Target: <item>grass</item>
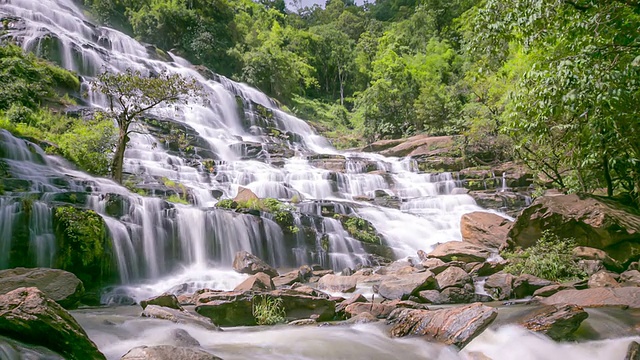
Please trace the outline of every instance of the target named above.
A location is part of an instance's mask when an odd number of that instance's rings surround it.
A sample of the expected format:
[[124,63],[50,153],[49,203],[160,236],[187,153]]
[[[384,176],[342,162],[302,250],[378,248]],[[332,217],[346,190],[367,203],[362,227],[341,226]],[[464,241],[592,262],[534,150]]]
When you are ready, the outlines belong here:
[[252,301],[252,313],[258,325],[274,325],[280,323],[284,323],[286,319],[286,313],[284,308],[282,299],[264,295],[256,295]]

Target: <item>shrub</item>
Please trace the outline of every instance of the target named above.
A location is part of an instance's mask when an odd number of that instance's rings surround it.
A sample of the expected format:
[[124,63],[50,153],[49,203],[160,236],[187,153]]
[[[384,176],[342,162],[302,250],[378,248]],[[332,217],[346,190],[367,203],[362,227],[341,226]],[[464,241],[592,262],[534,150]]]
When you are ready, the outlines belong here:
[[513,252],[504,252],[501,254],[505,259],[509,260],[509,264],[505,267],[505,271],[515,275],[526,274],[530,274],[542,278],[554,281],[562,281],[585,277],[586,275],[577,265],[572,256],[572,250],[577,246],[574,238],[567,238],[561,239],[556,235],[545,229],[541,237],[535,245],[523,250],[519,249]]
[[282,299],[264,295],[257,295],[252,300],[252,313],[258,325],[272,325],[285,322],[286,318],[286,313],[284,308]]
[[166,199],[168,202],[177,203],[188,205],[189,204],[186,200],[182,198],[179,195],[173,194]]

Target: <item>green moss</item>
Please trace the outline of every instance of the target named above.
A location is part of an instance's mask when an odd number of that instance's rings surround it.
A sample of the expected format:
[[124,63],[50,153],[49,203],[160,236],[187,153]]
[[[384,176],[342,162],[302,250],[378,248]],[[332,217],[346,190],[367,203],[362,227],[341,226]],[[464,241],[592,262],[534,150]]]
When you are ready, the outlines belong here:
[[351,236],[357,240],[367,243],[374,244],[381,244],[382,242],[375,229],[370,222],[364,219],[358,217],[352,216],[340,216],[340,220],[344,228]]
[[190,203],[176,194],[172,194],[174,195],[171,195],[166,199],[168,202],[184,204],[188,205]]
[[253,199],[246,201],[237,201],[230,199],[224,199],[217,202],[216,207],[226,209],[261,211],[273,214],[273,220],[282,228],[285,233],[295,234],[299,232],[299,228],[295,224],[295,218],[293,213],[296,209],[295,207],[273,198],[265,198],[263,199]]

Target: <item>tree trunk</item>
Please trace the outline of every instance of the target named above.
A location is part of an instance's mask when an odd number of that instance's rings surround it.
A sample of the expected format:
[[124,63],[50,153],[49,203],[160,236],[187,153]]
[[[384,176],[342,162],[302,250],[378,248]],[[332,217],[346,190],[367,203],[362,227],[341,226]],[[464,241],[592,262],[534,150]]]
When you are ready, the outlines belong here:
[[613,194],[613,183],[612,178],[610,173],[609,160],[607,155],[604,155],[602,160],[602,164],[604,172],[604,176],[607,187],[607,196],[612,198]]
[[128,138],[126,130],[120,129],[116,149],[112,163],[111,169],[112,175],[113,180],[120,184],[122,183],[123,162],[124,158],[124,154],[128,140]]

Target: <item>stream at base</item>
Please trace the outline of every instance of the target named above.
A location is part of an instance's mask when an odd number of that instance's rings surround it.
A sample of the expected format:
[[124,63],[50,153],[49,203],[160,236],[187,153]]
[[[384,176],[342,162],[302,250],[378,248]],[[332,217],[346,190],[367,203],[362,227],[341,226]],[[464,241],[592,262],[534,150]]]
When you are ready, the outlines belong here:
[[[581,326],[591,328],[616,328],[621,333],[607,333],[606,336],[614,336],[618,338],[559,343],[516,326],[508,325],[493,327],[483,332],[459,353],[453,348],[415,338],[394,339],[387,336],[387,328],[383,323],[350,325],[329,325],[316,327],[280,325],[272,327],[232,328],[216,333],[193,325],[177,324],[162,320],[139,317],[141,309],[135,306],[76,310],[71,312],[108,359],[118,359],[135,346],[177,345],[173,332],[177,329],[185,330],[201,344],[202,348],[226,360],[255,359],[289,359],[296,360],[329,359],[369,360],[400,359],[463,360],[472,359],[473,353],[480,352],[494,360],[546,360],[550,359],[577,360],[591,359],[598,360],[623,360],[630,341],[640,341],[640,336],[629,336],[635,330],[624,324],[625,311],[612,316],[601,310],[588,310],[595,321],[586,320]],[[511,307],[499,309],[499,318],[512,311]]]

